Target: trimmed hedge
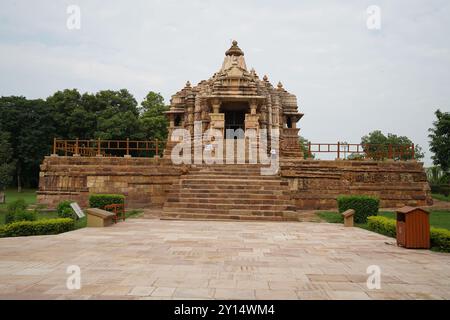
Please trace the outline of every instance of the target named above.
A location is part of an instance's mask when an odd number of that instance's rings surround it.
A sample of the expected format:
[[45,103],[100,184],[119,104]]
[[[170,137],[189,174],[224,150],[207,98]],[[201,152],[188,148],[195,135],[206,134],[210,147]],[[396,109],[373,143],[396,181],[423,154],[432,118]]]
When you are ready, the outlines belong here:
[[337,197],[338,208],[340,213],[341,213],[349,209],[355,210],[354,219],[355,223],[366,223],[369,216],[376,216],[378,212],[380,202],[378,198],[374,197],[367,196],[361,195],[351,195],[349,196],[341,196]]
[[[368,218],[368,229],[372,231],[392,237],[396,238],[396,220],[380,216],[373,216]],[[450,231],[446,229],[440,228],[430,227],[430,243],[431,247],[440,251],[450,252]]]
[[69,218],[58,218],[54,219],[46,219],[35,221],[24,221],[14,222],[4,226],[0,230],[0,235],[4,237],[31,236],[34,235],[44,235],[57,234],[73,230],[75,225],[74,224],[74,220]]
[[35,221],[37,220],[37,216],[36,211],[29,211],[23,210],[25,211],[20,211],[15,213],[14,222],[23,221]]
[[114,204],[124,204],[125,198],[125,196],[118,194],[94,194],[89,197],[89,204],[91,208],[103,208],[107,205]]
[[450,252],[450,231],[446,229],[440,228],[431,227],[430,230],[430,237],[431,247],[435,248],[441,251]]
[[367,225],[369,230],[388,236],[392,237],[396,237],[396,220],[381,216],[371,216],[367,218],[368,222]]

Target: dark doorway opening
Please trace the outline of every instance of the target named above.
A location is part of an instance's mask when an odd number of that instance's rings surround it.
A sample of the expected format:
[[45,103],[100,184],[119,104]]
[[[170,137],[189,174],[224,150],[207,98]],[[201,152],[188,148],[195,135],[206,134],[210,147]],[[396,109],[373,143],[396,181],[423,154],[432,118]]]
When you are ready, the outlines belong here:
[[225,129],[231,129],[235,130],[240,129],[245,130],[245,112],[241,111],[226,111],[225,114]]
[[228,137],[228,133],[227,130],[240,130],[234,134],[233,138],[243,138],[243,134],[245,130],[245,115],[248,111],[249,107],[248,108],[248,103],[244,102],[227,102],[222,104],[221,110],[225,116],[225,127],[226,137]]

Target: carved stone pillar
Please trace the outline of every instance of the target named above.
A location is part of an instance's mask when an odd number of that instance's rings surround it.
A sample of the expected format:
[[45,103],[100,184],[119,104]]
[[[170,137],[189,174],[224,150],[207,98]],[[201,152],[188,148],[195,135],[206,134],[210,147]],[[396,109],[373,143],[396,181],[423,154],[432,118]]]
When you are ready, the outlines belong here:
[[257,105],[258,107],[257,101],[253,100],[251,100],[250,103],[250,111],[251,115],[256,115],[257,109]]
[[168,113],[169,121],[169,127],[168,134],[169,138],[171,136],[175,126],[174,115],[175,114],[170,113],[169,115]]
[[225,115],[224,113],[220,113],[220,109],[221,101],[217,99],[215,99],[211,101],[212,109],[212,113],[209,114],[210,118],[210,128],[219,130],[223,133],[221,134],[224,135],[225,119]]

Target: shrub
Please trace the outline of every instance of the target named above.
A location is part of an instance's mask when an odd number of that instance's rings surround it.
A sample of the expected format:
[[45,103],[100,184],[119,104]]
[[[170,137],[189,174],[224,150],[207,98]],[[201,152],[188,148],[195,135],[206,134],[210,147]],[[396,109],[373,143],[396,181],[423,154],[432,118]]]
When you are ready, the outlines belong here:
[[112,204],[123,204],[125,200],[125,196],[118,194],[94,194],[89,197],[89,204],[91,208],[103,208],[107,205]]
[[71,208],[70,204],[73,202],[69,200],[65,200],[60,202],[59,202],[57,206],[56,211],[59,213],[63,211],[63,210],[67,208]]
[[35,211],[31,211],[23,210],[24,211],[19,211],[15,213],[14,221],[33,221],[37,220],[37,216]]
[[61,218],[69,218],[76,219],[77,217],[75,213],[72,208],[65,208],[59,212],[58,213],[58,217]]
[[439,185],[432,185],[430,186],[431,190],[432,193],[437,194],[441,194],[446,196],[446,197],[450,195],[450,185],[446,185],[443,184]]
[[396,237],[396,220],[381,216],[371,216],[367,218],[368,223],[367,224],[369,230],[388,236],[392,237]]
[[73,202],[69,200],[64,200],[59,203],[57,207],[57,213],[58,217],[63,218],[71,218],[75,219],[77,218],[76,214],[70,205]]
[[437,228],[431,227],[430,230],[430,237],[431,247],[435,248],[441,251],[450,252],[450,231],[446,229],[441,228]]
[[341,213],[349,209],[354,209],[355,211],[354,219],[355,223],[367,223],[367,216],[373,216],[377,215],[379,207],[379,199],[375,197],[366,196],[360,195],[352,195],[350,196],[339,196],[337,199],[339,211]]
[[24,199],[18,199],[8,204],[7,209],[7,211],[5,215],[5,224],[11,223],[15,221],[15,217],[19,212],[23,212],[27,209],[27,205]]
[[14,222],[4,226],[2,232],[0,229],[1,236],[12,237],[23,236],[42,235],[57,234],[69,231],[74,229],[74,220],[69,218],[57,218],[55,219],[47,219],[35,221],[22,221]]
[[[380,216],[373,216],[368,218],[368,229],[372,231],[392,237],[396,237],[396,220]],[[440,251],[450,252],[450,231],[446,229],[440,228],[430,227],[430,243],[431,247]]]
[[7,211],[5,214],[5,224],[8,224],[14,222],[15,216],[15,212],[13,211]]
[[27,205],[24,199],[18,199],[8,204],[7,209],[9,211],[14,211],[25,210],[27,207]]

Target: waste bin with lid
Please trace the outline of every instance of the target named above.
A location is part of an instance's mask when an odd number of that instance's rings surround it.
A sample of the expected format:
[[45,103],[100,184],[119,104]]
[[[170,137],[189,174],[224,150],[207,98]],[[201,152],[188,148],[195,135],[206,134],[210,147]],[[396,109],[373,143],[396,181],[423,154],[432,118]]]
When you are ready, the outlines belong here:
[[420,208],[408,207],[397,209],[397,221],[396,226],[397,244],[406,248],[430,248],[430,235],[429,214],[430,213]]

